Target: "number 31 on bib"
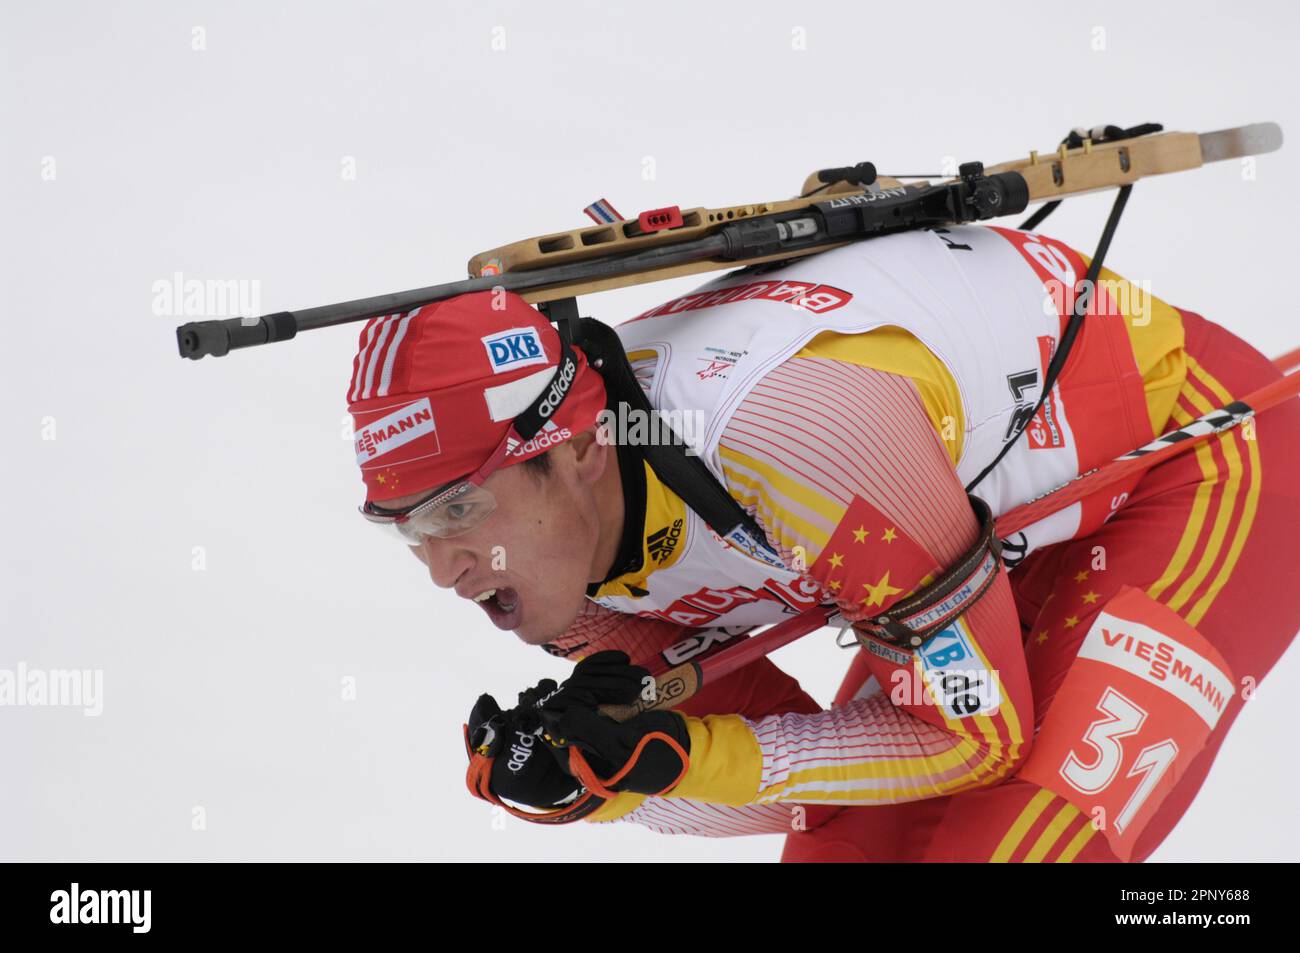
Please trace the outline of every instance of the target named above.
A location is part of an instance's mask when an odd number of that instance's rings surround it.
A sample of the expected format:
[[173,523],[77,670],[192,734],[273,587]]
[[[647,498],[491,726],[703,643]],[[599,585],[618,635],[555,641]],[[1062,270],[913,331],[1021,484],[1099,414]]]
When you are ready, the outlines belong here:
[[1204,637],[1174,612],[1133,587],[1123,586],[1098,614],[1053,702],[1026,763],[1017,776],[1059,794],[1084,813],[1104,818],[1103,832],[1117,857],[1129,861],[1138,836],[1210,736],[1232,697],[1234,682],[1227,664]]

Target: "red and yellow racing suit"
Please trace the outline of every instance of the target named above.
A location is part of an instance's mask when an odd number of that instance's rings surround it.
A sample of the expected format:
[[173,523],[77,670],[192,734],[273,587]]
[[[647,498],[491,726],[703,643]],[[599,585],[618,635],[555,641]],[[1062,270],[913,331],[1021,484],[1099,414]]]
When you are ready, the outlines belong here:
[[[1095,731],[1106,715],[1076,709],[1048,720],[1063,684],[1080,700],[1091,688],[1070,670],[1119,664],[1105,659],[1074,663],[1086,638],[1111,640],[1115,614],[1159,628],[1176,648],[1195,645],[1217,685],[1258,684],[1300,627],[1300,586],[1279,586],[1272,566],[1300,512],[1299,410],[1292,401],[1155,468],[1076,510],[1074,531],[1021,557],[959,621],[910,658],[882,649],[857,651],[833,704],[823,708],[767,658],[715,682],[682,706],[691,736],[691,768],[668,796],[618,795],[590,819],[632,821],[662,832],[724,836],[768,832],[789,833],[786,860],[1140,860],[1159,844],[1194,794],[1245,697],[1225,690],[1202,738],[1185,742],[1156,777],[1116,741],[1108,742],[1135,766],[1103,797],[1057,780],[1056,765],[1033,765],[1037,734],[1048,727],[1044,752]],[[784,566],[801,568],[805,589],[857,619],[907,594],[971,546],[978,528],[956,467],[974,427],[966,395],[946,363],[903,327],[883,325],[861,333],[822,332],[763,374],[730,415],[716,445],[726,487],[755,517]],[[1049,400],[1019,439],[1049,449],[1069,441],[1081,473],[1278,376],[1263,356],[1223,329],[1103,270],[1111,311],[1089,316]],[[645,661],[695,627],[666,611],[616,612],[593,602],[550,650],[575,658],[614,647]],[[676,558],[669,529],[682,526],[686,505],[645,467],[640,566],[593,587],[593,597],[640,595]],[[917,676],[957,661],[987,676],[992,701],[969,714],[918,688]],[[1140,723],[1154,738],[1164,721],[1191,718],[1171,703]],[[1082,273],[1088,259],[1045,238],[1042,243]],[[1091,808],[1104,800],[1126,824],[1123,837]],[[1239,623],[1240,606],[1250,607],[1250,628]],[[1014,245],[1024,234],[996,229]]]

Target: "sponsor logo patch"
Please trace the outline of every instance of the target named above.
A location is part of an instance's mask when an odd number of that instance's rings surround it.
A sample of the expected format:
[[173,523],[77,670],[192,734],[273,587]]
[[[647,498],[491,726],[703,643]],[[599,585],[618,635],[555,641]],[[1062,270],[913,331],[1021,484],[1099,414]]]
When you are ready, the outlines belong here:
[[833,286],[812,282],[766,280],[745,283],[725,288],[692,294],[672,300],[643,313],[632,320],[668,315],[741,301],[758,300],[791,304],[811,313],[821,313],[838,309],[852,300],[852,293]]
[[509,749],[509,755],[506,767],[513,773],[518,773],[524,769],[533,753],[536,739],[534,735],[521,730],[515,730],[516,739]]
[[662,528],[647,537],[647,547],[650,555],[656,563],[662,564],[672,556],[680,540],[684,520],[678,518],[671,525]]
[[548,363],[537,329],[526,327],[520,327],[506,330],[481,338],[494,374],[532,365],[544,365]]
[[441,453],[437,442],[436,427],[429,400],[427,397],[401,407],[386,416],[363,427],[355,432],[354,445],[358,464],[364,464],[378,457],[428,434],[432,434],[434,438],[431,454]]
[[[1057,422],[1053,401],[1053,395],[1049,393],[1027,428],[1030,449],[1058,448],[1064,445],[1064,439]],[[1056,345],[1055,339],[1049,336],[1038,336],[1042,373],[1042,377],[1045,383],[1047,370],[1054,354]]]
[[901,666],[910,666],[913,660],[912,656],[880,642],[869,636],[864,636],[858,640],[865,646],[867,651],[893,664]]
[[540,449],[547,449],[570,438],[573,434],[569,428],[560,428],[552,420],[547,420],[540,432],[528,441],[520,442],[511,439],[508,449],[508,455],[512,457],[521,457]]
[[1180,701],[1200,718],[1211,731],[1215,728],[1236,688],[1215,661],[1145,622],[1122,618],[1103,611],[1098,615],[1076,657],[1109,664],[1163,690]]
[[725,539],[729,543],[754,558],[764,562],[771,566],[783,569],[787,568],[780,558],[769,546],[756,542],[751,535],[738,525]]
[[697,376],[700,380],[715,379],[726,379],[729,372],[740,358],[748,352],[741,350],[709,346],[704,348],[704,355],[696,359],[705,366],[696,371]]
[[725,644],[733,638],[735,634],[720,628],[712,628],[690,636],[664,650],[662,656],[670,666],[678,665],[707,652],[717,645]]
[[998,682],[988,670],[975,650],[963,619],[959,618],[955,622],[931,636],[919,650],[927,683],[939,707],[951,718],[962,718],[977,714],[986,715],[994,713],[999,709],[1001,700]]
[[538,407],[538,413],[544,418],[549,418],[555,411],[564,397],[568,392],[576,375],[577,365],[573,360],[564,359],[560,367],[558,376],[549,386],[545,398]]

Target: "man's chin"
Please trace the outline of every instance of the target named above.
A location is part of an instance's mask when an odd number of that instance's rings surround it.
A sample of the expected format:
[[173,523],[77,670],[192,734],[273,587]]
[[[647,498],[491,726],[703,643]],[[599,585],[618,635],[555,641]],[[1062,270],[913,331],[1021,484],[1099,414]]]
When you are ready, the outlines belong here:
[[569,628],[568,624],[562,626],[550,625],[537,625],[526,618],[521,625],[512,631],[518,640],[530,646],[539,646],[547,644],[563,634]]
[[552,642],[567,632],[581,613],[582,603],[586,598],[584,594],[567,618],[557,622],[553,620],[548,624],[536,624],[528,618],[524,618],[520,626],[512,630],[518,639],[525,644],[532,646],[540,646]]
[[528,631],[526,627],[522,627],[513,631],[516,636],[522,643],[532,646],[537,646],[545,644],[555,637],[553,636]]

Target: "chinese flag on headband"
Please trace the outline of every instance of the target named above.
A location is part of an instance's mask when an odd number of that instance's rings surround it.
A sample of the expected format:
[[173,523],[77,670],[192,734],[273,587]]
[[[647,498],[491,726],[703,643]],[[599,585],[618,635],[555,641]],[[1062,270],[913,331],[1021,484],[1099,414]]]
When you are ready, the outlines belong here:
[[936,576],[942,569],[925,549],[898,527],[897,523],[860,497],[855,497],[824,548],[811,566],[811,574],[828,588],[842,608],[858,618],[884,610]]

